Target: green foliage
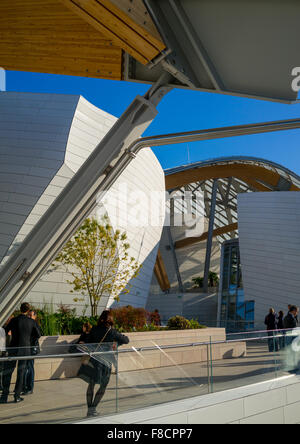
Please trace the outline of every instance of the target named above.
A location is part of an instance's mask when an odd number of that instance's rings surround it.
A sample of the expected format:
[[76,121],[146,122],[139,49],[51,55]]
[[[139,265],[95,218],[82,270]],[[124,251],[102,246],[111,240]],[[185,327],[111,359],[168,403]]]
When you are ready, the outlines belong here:
[[195,287],[202,288],[203,288],[204,278],[202,277],[196,277],[198,278],[193,278],[192,281],[194,282],[195,286]]
[[219,277],[217,273],[210,271],[209,274],[209,279],[210,285],[211,287],[218,286],[219,284]]
[[46,304],[41,308],[37,308],[33,307],[31,308],[37,312],[37,320],[41,328],[42,334],[44,336],[76,335],[82,333],[82,327],[85,322],[90,322],[93,326],[97,324],[98,317],[76,316],[76,309],[71,309],[67,306],[61,304],[57,312],[54,312],[51,304]]
[[189,321],[190,326],[188,327],[191,329],[203,329],[207,327],[202,325],[197,321],[198,320],[193,319]]
[[[130,292],[128,282],[138,275],[141,267],[133,257],[130,257],[128,251],[130,247],[127,241],[127,237],[126,233],[119,230],[114,231],[106,215],[100,224],[96,219],[86,219],[73,238],[67,243],[62,251],[55,260],[53,267],[58,268],[62,266],[73,278],[67,282],[73,287],[69,292],[79,295],[73,299],[76,302],[83,301],[88,297],[92,315],[96,317],[101,297],[106,296],[112,297],[118,302],[120,298],[120,294],[126,294]],[[66,318],[61,322],[67,322]]]
[[158,326],[153,323],[152,323],[150,324],[149,324],[145,326],[141,329],[138,330],[141,332],[145,332],[158,331],[162,331],[166,330],[165,328]]
[[[176,316],[170,319],[166,328],[156,324],[153,319],[157,322],[158,317],[160,321],[159,311],[155,311],[151,313],[142,308],[135,308],[130,306],[111,309],[115,323],[114,327],[122,333],[137,332],[166,331],[167,330],[198,329],[207,327],[200,325],[198,321],[194,319],[190,321],[180,316]],[[98,316],[89,317],[85,315],[79,316],[76,315],[76,310],[61,304],[56,312],[54,312],[52,304],[46,304],[41,308],[30,307],[37,312],[37,320],[41,328],[43,336],[78,335],[82,334],[82,325],[88,322],[93,326],[97,325],[98,320]],[[21,313],[17,311],[13,314],[17,316]]]
[[59,307],[58,311],[56,314],[56,318],[59,329],[61,335],[68,335],[72,334],[73,328],[73,321],[76,315],[76,309],[71,309],[67,306],[65,306],[61,304]]
[[168,329],[173,330],[185,330],[190,328],[190,324],[188,320],[181,316],[177,316],[170,318],[167,325]]
[[[209,274],[209,283],[210,287],[214,287],[219,285],[219,277],[217,273],[210,271]],[[204,277],[197,277],[192,279],[193,282],[195,287],[198,288],[203,288],[204,282]]]
[[59,325],[56,314],[53,310],[52,306],[50,303],[49,305],[45,304],[42,309],[37,309],[33,308],[37,313],[37,320],[40,325],[42,331],[42,335],[47,336],[57,336],[61,334],[60,330],[59,329]]

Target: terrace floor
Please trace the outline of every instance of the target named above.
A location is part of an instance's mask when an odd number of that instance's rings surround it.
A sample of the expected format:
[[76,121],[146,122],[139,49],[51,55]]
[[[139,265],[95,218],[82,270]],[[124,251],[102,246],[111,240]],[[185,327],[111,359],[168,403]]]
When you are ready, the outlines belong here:
[[[282,357],[280,353],[270,354],[267,348],[267,343],[251,343],[247,348],[247,357],[217,361],[208,369],[207,363],[192,364],[155,369],[121,373],[117,376],[113,374],[104,398],[98,409],[101,416],[110,415],[117,412],[124,412],[163,403],[230,389],[269,380],[286,374],[278,370]],[[87,411],[85,401],[86,383],[77,379],[54,380],[37,382],[35,386],[35,391],[33,395],[26,396],[24,402],[17,404],[13,403],[13,396],[10,396],[8,404],[0,406],[0,424],[29,423],[72,423],[85,418]],[[207,374],[213,375],[213,379]]]

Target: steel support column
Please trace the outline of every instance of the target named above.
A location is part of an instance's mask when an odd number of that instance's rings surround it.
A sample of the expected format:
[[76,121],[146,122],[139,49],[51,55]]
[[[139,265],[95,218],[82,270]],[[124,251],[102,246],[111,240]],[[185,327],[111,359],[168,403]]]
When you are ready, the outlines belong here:
[[215,219],[216,202],[218,187],[218,180],[215,179],[213,183],[212,191],[211,210],[210,208],[209,226],[207,244],[206,253],[203,288],[204,293],[208,293],[209,275],[211,258],[211,254],[213,238],[214,223]]
[[175,249],[173,238],[171,231],[171,227],[167,226],[169,227],[166,227],[168,235],[169,241],[170,246],[172,254],[174,266],[178,282],[179,290],[182,294],[184,291],[183,285],[182,281],[179,268],[178,262]]

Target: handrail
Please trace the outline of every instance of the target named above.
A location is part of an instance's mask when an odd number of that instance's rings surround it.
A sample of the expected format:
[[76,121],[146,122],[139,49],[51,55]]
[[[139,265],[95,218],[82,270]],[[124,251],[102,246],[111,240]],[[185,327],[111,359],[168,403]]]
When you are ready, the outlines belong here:
[[[87,353],[88,352],[63,354],[43,355],[42,354],[30,356],[9,356],[2,358],[0,358],[0,362],[24,360],[47,359],[77,357],[90,356],[90,357],[103,355],[116,354],[130,353],[135,352],[152,351],[159,350],[165,350],[177,348],[185,348],[192,347],[213,345],[224,344],[228,344],[241,342],[252,342],[260,340],[268,339],[269,340],[271,336],[261,336],[263,337],[245,338],[241,340],[239,339],[214,341],[200,342],[193,342],[182,344],[160,345],[149,346],[133,347],[129,349],[119,349],[116,351],[107,351]],[[281,330],[279,331],[290,332],[300,331],[300,327],[296,329],[291,329]],[[275,338],[285,337],[285,334],[276,334]],[[273,330],[268,332],[278,332],[279,330]],[[75,346],[77,344],[72,344]]]
[[233,335],[231,336],[238,335],[254,334],[259,333],[274,332],[289,331],[293,331],[297,329],[299,329],[300,331],[300,327],[296,327],[294,328],[286,329],[282,329],[266,330],[262,330],[246,332],[231,333],[227,333],[227,335]]

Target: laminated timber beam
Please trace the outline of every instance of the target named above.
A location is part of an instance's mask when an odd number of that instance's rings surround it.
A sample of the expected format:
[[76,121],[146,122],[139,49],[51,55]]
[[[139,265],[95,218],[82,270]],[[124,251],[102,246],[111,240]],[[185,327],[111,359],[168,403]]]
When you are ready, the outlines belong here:
[[[259,191],[273,191],[278,186],[280,179],[280,174],[257,165],[228,164],[230,165],[214,165],[206,167],[201,167],[183,171],[166,176],[166,189],[168,190],[184,186],[201,180],[218,179],[233,177],[241,180],[250,185]],[[296,186],[291,184],[291,191],[300,191]]]
[[[154,36],[146,29],[138,23],[129,15],[137,4],[141,5],[142,1],[136,2],[134,6],[132,2],[117,1],[119,2],[113,2],[109,0],[60,0],[63,4],[101,33],[104,36],[144,65],[149,63],[165,49],[165,45],[160,38],[159,40],[157,31]],[[126,5],[131,3],[131,8],[127,8],[127,13],[125,13]],[[121,10],[119,7],[119,3],[124,6]],[[151,20],[148,15],[148,20]]]
[[[193,245],[197,243],[202,242],[208,239],[208,232],[204,232],[201,236],[197,237],[191,237],[180,240],[175,243],[175,249],[179,249],[187,247]],[[214,228],[213,234],[214,239],[215,237],[230,233],[235,231],[238,230],[238,223],[234,223],[229,225],[215,229]]]
[[170,289],[171,288],[166,269],[160,250],[158,250],[158,252],[157,259],[155,264],[154,271],[156,278],[162,291],[166,291]]
[[0,66],[7,70],[12,70],[87,77],[122,80],[122,69],[123,51],[110,40],[60,2],[59,0],[13,0],[0,0]]
[[120,0],[116,1],[100,0],[54,0],[0,0],[0,67],[9,70],[36,72],[118,80],[123,80],[123,65],[124,51],[126,51],[142,64],[146,65],[158,56],[166,48],[141,0],[135,0],[131,2]]

